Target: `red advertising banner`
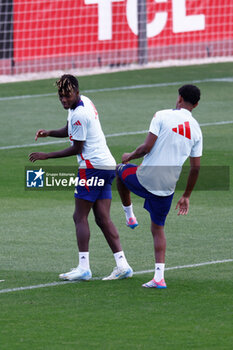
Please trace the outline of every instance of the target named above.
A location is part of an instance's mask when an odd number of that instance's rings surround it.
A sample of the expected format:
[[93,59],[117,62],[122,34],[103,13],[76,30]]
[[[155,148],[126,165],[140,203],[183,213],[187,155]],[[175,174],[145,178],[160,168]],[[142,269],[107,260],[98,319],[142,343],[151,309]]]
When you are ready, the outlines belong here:
[[[90,59],[91,55],[96,55],[101,58],[101,53],[117,55],[122,58],[124,54],[136,49],[138,45],[137,0],[52,0],[48,1],[40,0],[14,0],[14,62],[55,57],[65,57],[78,55]],[[147,33],[149,54],[160,48],[173,47],[187,45],[194,45],[207,43],[228,41],[233,39],[233,4],[229,6],[229,0],[147,0]]]

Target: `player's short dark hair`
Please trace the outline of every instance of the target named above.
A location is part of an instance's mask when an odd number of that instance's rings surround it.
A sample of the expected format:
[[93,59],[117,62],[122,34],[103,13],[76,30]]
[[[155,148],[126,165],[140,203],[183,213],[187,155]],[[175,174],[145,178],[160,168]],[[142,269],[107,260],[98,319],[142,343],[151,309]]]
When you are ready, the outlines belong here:
[[192,103],[190,104],[194,105],[200,100],[200,96],[201,94],[200,90],[197,86],[189,84],[185,85],[181,86],[178,91],[180,96],[182,96],[185,102]]
[[75,92],[79,90],[79,84],[77,78],[72,75],[66,74],[64,75],[61,76],[61,77],[56,83],[58,90],[58,94],[61,95],[70,95],[74,90]]

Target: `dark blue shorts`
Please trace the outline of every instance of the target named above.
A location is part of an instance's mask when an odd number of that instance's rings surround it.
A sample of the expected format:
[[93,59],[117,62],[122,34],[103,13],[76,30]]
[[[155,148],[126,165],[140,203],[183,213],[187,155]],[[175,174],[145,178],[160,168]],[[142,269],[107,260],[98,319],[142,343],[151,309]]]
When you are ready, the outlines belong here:
[[115,170],[110,170],[88,169],[79,169],[77,177],[78,177],[78,184],[75,188],[75,192],[74,194],[75,198],[83,199],[92,202],[94,202],[99,199],[111,199],[112,195],[111,186],[116,174],[115,175]]
[[145,189],[139,182],[137,178],[136,173],[138,166],[133,164],[120,164],[117,169],[117,173],[121,180],[130,191],[143,198],[145,198],[144,207],[150,214],[152,220],[156,225],[164,226],[167,215],[170,209],[173,197],[173,194],[165,197],[155,195]]

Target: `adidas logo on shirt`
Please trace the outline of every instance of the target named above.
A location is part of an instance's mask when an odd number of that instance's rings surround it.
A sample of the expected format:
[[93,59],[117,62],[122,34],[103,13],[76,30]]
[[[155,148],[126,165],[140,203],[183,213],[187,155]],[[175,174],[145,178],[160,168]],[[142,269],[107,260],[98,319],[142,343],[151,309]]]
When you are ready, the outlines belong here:
[[73,124],[76,125],[81,126],[82,125],[80,121],[79,120],[75,123]]
[[179,134],[180,135],[184,136],[189,139],[191,139],[191,131],[189,122],[187,121],[188,122],[184,122],[184,126],[183,124],[179,124],[177,127],[173,128],[172,127],[172,131],[174,131],[174,132]]

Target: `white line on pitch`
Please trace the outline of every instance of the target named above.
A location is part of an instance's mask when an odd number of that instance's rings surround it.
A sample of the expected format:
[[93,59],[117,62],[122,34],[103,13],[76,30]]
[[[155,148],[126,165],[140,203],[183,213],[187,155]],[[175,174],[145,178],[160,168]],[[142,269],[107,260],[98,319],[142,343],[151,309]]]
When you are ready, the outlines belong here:
[[[60,282],[55,282],[43,284],[28,286],[23,287],[11,288],[0,290],[0,294],[2,294],[19,291],[29,290],[43,288],[56,286],[73,283],[77,283],[79,281],[64,281]],[[178,266],[170,267],[165,268],[166,271],[180,269],[192,268],[204,266],[209,265],[225,263],[229,262],[233,262],[233,259],[224,259],[226,260],[221,260],[206,262],[194,264]],[[155,271],[153,270],[144,270],[142,271],[138,271],[134,272],[134,275],[138,275],[142,274],[151,273]],[[94,277],[96,278],[92,278],[92,280],[100,280],[104,277]]]
[[[29,144],[17,145],[1,146],[0,149],[1,150],[15,149],[19,148],[36,147],[48,145],[64,143],[68,142],[68,139],[64,140],[60,140],[44,142],[34,143]],[[147,130],[140,130],[142,131],[123,132],[119,133],[107,134],[104,136],[107,138],[115,137],[132,135],[145,134],[149,131]],[[201,126],[213,126],[222,125],[233,124],[233,121],[219,121],[221,122],[203,123],[199,125]]]
[[[119,91],[130,90],[146,88],[163,87],[170,86],[181,85],[189,83],[196,83],[217,82],[223,82],[232,83],[233,81],[233,77],[227,77],[225,78],[214,78],[204,79],[189,81],[181,81],[162,83],[146,84],[127,86],[114,87],[110,88],[94,89],[84,90],[81,92],[86,93],[107,92],[115,91]],[[47,93],[45,94],[26,95],[18,96],[14,96],[2,97],[1,96],[0,101],[15,100],[22,99],[46,97],[55,96],[58,94],[54,93]]]

